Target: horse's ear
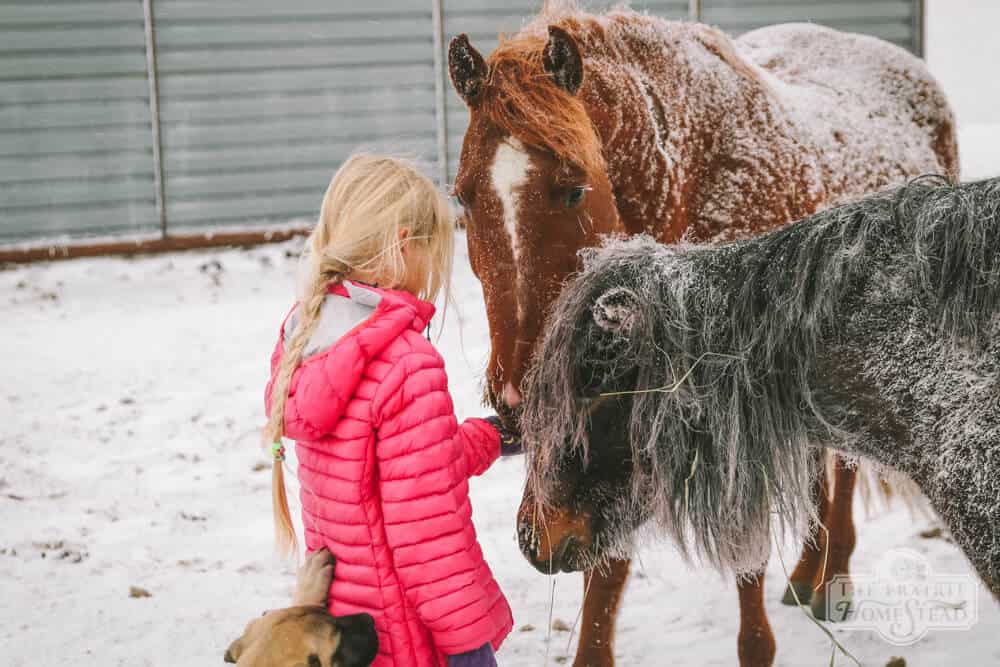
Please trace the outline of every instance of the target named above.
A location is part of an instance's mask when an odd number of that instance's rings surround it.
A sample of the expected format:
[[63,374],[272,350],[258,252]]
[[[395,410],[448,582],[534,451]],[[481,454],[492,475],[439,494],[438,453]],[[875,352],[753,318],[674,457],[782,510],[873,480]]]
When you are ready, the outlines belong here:
[[577,93],[582,85],[584,76],[583,61],[577,42],[570,34],[561,28],[549,25],[548,30],[549,38],[543,52],[543,66],[557,85],[573,95]]
[[453,38],[450,42],[448,52],[449,74],[454,87],[461,98],[470,106],[474,105],[478,100],[485,85],[488,73],[488,68],[482,56],[470,43],[467,35],[463,33]]
[[592,307],[592,316],[595,323],[603,330],[627,336],[633,328],[640,305],[637,295],[627,288],[616,287],[608,290],[599,296]]

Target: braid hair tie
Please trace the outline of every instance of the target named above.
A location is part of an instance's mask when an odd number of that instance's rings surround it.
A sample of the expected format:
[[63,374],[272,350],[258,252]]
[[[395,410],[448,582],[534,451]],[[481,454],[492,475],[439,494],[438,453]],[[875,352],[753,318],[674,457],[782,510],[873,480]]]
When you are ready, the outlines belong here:
[[285,461],[285,450],[284,446],[279,440],[271,444],[271,452],[272,456],[275,461]]

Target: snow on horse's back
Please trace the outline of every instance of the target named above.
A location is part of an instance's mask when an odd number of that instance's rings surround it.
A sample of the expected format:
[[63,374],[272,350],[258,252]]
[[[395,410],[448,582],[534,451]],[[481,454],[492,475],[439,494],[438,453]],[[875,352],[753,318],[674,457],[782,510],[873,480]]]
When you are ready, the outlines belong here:
[[845,191],[869,193],[873,188],[873,176],[885,182],[874,186],[875,190],[922,173],[941,173],[956,181],[960,177],[952,111],[936,81],[928,74],[924,63],[902,48],[870,36],[839,32],[816,24],[794,23],[761,28],[744,34],[734,42],[741,53],[753,63],[797,127],[810,138],[817,150],[827,183],[837,183]]

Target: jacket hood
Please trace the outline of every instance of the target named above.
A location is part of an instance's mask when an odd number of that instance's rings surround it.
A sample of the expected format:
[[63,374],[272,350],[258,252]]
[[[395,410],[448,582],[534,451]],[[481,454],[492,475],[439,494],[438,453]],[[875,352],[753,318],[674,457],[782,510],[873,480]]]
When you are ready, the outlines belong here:
[[[422,331],[433,317],[435,306],[404,291],[382,289],[356,283],[345,282],[332,285],[321,312],[320,324],[307,345],[304,354],[305,358],[293,374],[285,406],[284,419],[284,437],[296,440],[316,440],[330,434],[340,419],[371,361],[407,329]],[[298,303],[289,314],[282,328],[272,359],[271,378],[266,390],[265,403],[269,415],[272,402],[271,394],[286,346],[286,330],[291,335],[297,325]]]

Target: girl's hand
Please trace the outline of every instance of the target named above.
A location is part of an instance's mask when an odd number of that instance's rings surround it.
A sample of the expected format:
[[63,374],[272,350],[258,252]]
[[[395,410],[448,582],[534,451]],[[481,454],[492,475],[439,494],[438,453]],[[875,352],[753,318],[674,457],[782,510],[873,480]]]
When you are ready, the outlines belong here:
[[506,428],[503,424],[499,417],[494,415],[485,419],[494,426],[499,433],[501,444],[501,456],[512,456],[521,454],[523,452],[521,439],[519,434]]

